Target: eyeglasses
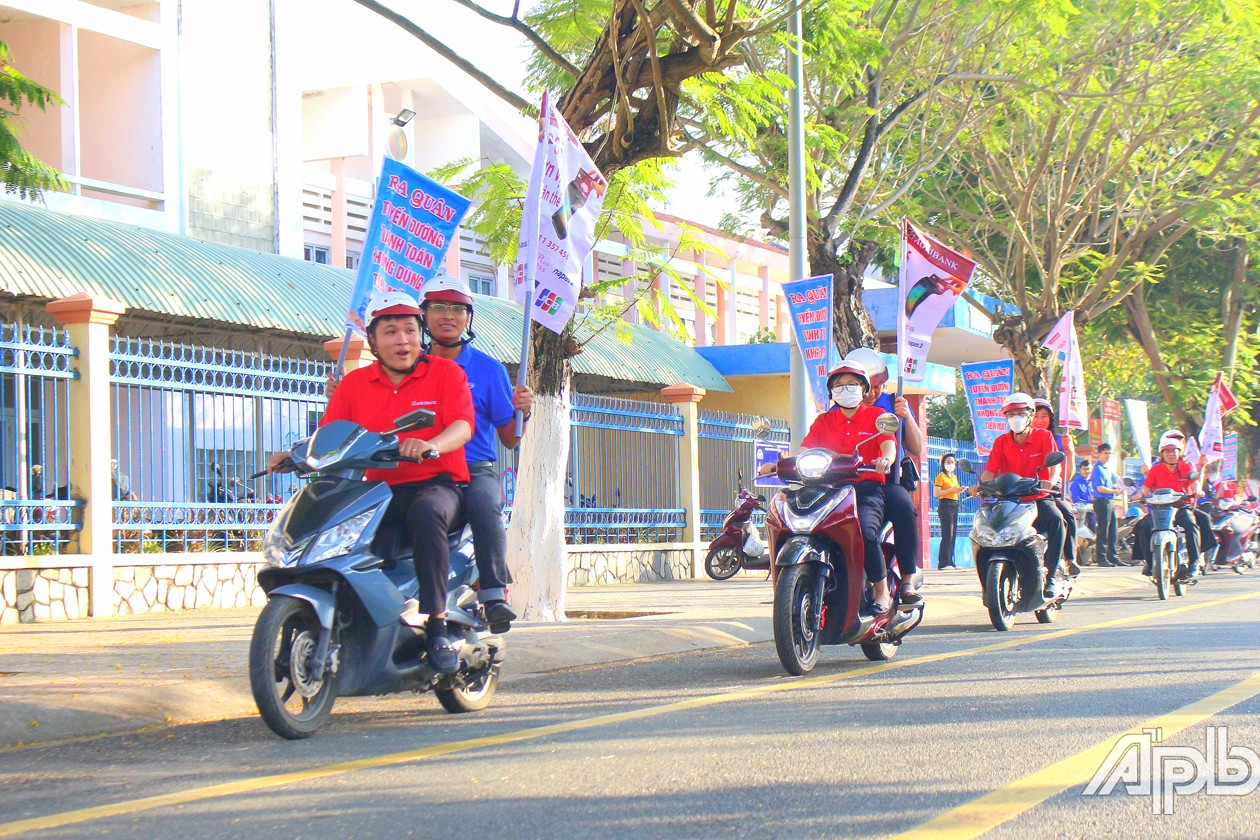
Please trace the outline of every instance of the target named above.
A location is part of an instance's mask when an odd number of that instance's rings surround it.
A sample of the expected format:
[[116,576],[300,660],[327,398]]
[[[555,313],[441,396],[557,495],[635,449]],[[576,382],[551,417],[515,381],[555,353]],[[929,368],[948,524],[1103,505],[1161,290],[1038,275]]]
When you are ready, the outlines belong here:
[[468,305],[459,303],[450,304],[435,302],[429,302],[427,305],[427,311],[437,314],[449,313],[460,314],[468,313],[472,309]]

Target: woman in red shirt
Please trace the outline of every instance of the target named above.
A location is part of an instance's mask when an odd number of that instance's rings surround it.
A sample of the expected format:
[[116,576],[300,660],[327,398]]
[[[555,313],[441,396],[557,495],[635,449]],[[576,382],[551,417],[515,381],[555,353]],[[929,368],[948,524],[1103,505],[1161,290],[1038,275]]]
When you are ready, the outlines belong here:
[[[897,457],[896,436],[879,432],[875,422],[884,412],[876,406],[862,404],[870,386],[865,369],[857,364],[843,362],[828,374],[828,389],[835,406],[815,419],[802,443],[803,447],[820,447],[842,454],[856,454],[875,469],[859,472],[859,480],[853,484],[863,536],[865,574],[874,587],[873,613],[877,615],[887,613],[892,601],[887,581],[887,571],[879,538],[885,520],[883,486],[886,474]],[[909,580],[902,584],[908,595],[916,597]]]

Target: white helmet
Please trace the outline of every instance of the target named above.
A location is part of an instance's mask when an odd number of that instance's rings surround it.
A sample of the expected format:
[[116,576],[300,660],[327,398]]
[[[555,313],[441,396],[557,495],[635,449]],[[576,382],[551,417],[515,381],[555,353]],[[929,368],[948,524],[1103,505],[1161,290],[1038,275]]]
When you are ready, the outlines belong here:
[[474,302],[471,291],[467,283],[459,278],[448,276],[437,276],[425,283],[421,290],[421,301],[438,301],[462,303],[472,308]]
[[1014,392],[1006,397],[1003,401],[1001,411],[1003,415],[1024,410],[1031,411],[1035,411],[1035,403],[1032,397],[1025,393],[1021,392]]
[[880,353],[874,350],[862,346],[851,350],[845,358],[844,362],[855,363],[865,369],[870,386],[874,388],[882,385],[889,379],[887,367]]
[[371,332],[373,323],[380,317],[392,316],[411,315],[422,317],[422,312],[418,303],[411,295],[400,291],[393,290],[378,293],[370,300],[365,310],[365,319],[367,326],[367,331]]
[[1185,448],[1185,435],[1177,430],[1167,430],[1160,436],[1158,447],[1158,451],[1162,453],[1165,448],[1172,447],[1176,448],[1180,452],[1184,452]]

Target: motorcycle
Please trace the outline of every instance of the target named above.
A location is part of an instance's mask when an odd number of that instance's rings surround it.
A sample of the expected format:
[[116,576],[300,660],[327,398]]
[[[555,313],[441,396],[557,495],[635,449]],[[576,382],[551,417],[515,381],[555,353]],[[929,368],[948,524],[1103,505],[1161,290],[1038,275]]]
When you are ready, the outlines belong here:
[[[777,476],[790,485],[773,499],[766,520],[769,544],[777,571],[773,609],[773,632],[779,660],[789,675],[804,675],[816,666],[822,645],[858,645],[870,661],[891,660],[905,636],[923,620],[924,602],[900,603],[900,576],[886,528],[882,542],[889,584],[894,597],[892,609],[879,616],[862,607],[870,601],[871,590],[864,573],[864,546],[853,483],[864,469],[860,457],[814,448],[777,462]],[[900,424],[895,415],[885,413],[876,420],[881,435],[894,433]]]
[[474,588],[478,579],[468,527],[449,533],[451,549],[447,597],[447,627],[460,659],[456,674],[438,675],[429,660],[409,537],[403,528],[378,531],[391,498],[391,489],[384,481],[363,481],[366,468],[394,468],[401,461],[418,461],[400,455],[397,434],[431,426],[435,415],[420,408],[397,419],[390,432],[374,433],[344,419],[321,426],[313,436],[296,444],[281,467],[311,478],[279,511],[263,545],[265,565],[257,580],[269,599],[257,621],[250,646],[250,684],[262,718],[275,733],[289,740],[308,737],[327,721],[337,696],[360,696],[432,690],[448,713],[484,710],[495,693],[506,651],[502,638],[491,633]]
[[1088,518],[1093,512],[1093,504],[1078,502],[1073,504],[1072,509],[1076,525],[1076,535],[1078,564],[1084,565],[1087,558],[1092,557],[1096,534],[1088,525]]
[[754,495],[743,486],[741,472],[738,476],[737,505],[724,520],[722,531],[709,545],[704,564],[705,571],[714,580],[721,581],[729,579],[742,569],[770,570],[770,554],[752,520],[753,512],[764,509],[766,498],[761,494]]
[[[977,486],[982,505],[975,516],[970,536],[975,564],[982,588],[982,596],[993,626],[1000,631],[1009,630],[1017,613],[1032,611],[1040,624],[1051,623],[1072,592],[1075,576],[1066,573],[1067,561],[1061,559],[1056,576],[1058,595],[1047,600],[1043,592],[1046,583],[1044,559],[1048,546],[1046,537],[1035,530],[1036,503],[1021,500],[1040,491],[1038,478],[1025,478],[1013,473],[1005,473]],[[1045,457],[1045,467],[1052,467],[1066,460],[1062,452],[1053,452]],[[974,472],[969,460],[961,459],[959,467],[965,472]]]
[[[1154,492],[1145,499],[1150,512],[1152,526],[1148,556],[1151,561],[1151,577],[1156,587],[1160,600],[1167,600],[1170,591],[1181,597],[1187,584],[1177,578],[1177,569],[1189,563],[1185,544],[1186,536],[1181,527],[1175,523],[1176,505],[1184,500],[1187,496],[1170,489],[1161,489]],[[1191,534],[1189,538],[1198,539],[1198,534]],[[1191,480],[1196,476],[1192,472]]]
[[1255,566],[1260,535],[1260,516],[1234,501],[1222,499],[1218,501],[1212,514],[1212,527],[1217,536],[1219,546],[1212,564],[1213,569],[1232,568],[1237,574],[1243,574],[1243,568],[1251,569]]

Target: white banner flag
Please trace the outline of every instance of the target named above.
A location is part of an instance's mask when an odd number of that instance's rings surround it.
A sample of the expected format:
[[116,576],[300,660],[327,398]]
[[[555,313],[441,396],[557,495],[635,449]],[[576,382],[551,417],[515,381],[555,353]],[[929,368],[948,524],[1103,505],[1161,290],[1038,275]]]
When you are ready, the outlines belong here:
[[1201,456],[1201,452],[1196,437],[1191,436],[1186,439],[1184,458],[1190,463],[1196,466]]
[[1088,414],[1083,367],[1076,331],[1074,327],[1074,312],[1070,311],[1063,315],[1047,337],[1043,346],[1057,353],[1063,368],[1058,414],[1060,425],[1065,428],[1078,429],[1088,429]]
[[523,210],[517,262],[514,273],[514,298],[524,304],[532,318],[558,334],[562,331],[575,310],[582,284],[582,268],[594,244],[596,227],[607,188],[606,181],[562,116],[552,109],[548,95],[544,93],[539,124],[539,140]]
[[1224,458],[1224,438],[1220,387],[1222,383],[1223,376],[1219,371],[1210,391],[1205,410],[1204,421],[1199,437],[1203,457],[1208,462]]
[[1149,465],[1152,461],[1152,455],[1147,402],[1142,400],[1124,399],[1129,417],[1134,439],[1143,463]]
[[923,381],[933,332],[967,287],[975,266],[974,262],[918,229],[907,219],[903,219],[899,287],[898,330],[898,363],[900,380],[914,382]]

